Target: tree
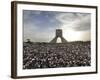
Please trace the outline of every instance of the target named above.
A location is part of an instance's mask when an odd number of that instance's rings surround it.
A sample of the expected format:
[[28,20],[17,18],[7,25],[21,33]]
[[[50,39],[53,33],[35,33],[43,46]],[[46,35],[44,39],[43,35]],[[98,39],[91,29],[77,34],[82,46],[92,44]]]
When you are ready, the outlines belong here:
[[30,43],[32,41],[29,39],[27,39],[27,43]]

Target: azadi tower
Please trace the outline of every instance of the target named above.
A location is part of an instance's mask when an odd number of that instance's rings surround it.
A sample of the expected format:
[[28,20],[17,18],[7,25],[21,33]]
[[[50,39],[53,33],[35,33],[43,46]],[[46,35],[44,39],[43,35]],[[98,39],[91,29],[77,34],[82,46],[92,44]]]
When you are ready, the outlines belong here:
[[57,41],[58,36],[60,39],[61,37],[61,42],[63,43],[67,43],[67,42],[66,38],[65,40],[62,33],[62,29],[56,29],[56,33],[55,38],[52,38],[54,39],[49,42],[52,43],[56,43]]

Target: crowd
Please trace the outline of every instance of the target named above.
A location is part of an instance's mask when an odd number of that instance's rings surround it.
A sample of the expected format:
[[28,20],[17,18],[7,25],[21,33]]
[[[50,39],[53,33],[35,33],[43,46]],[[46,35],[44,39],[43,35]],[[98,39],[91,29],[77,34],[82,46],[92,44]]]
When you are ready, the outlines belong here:
[[44,68],[51,68],[66,67],[71,67],[86,66],[90,66],[91,64],[91,51],[90,42],[70,42],[65,44],[61,43],[52,43],[54,44],[50,43],[28,43],[24,42],[23,51],[23,69],[29,69]]

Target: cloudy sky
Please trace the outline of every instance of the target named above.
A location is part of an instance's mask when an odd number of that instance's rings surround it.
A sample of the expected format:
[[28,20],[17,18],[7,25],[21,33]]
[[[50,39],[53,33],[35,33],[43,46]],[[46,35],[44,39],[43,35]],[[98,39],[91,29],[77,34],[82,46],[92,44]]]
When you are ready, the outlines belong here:
[[63,37],[68,41],[89,41],[91,37],[90,36],[91,32],[90,34],[91,22],[91,14],[89,13],[78,13],[68,12],[64,12],[48,11],[41,11],[27,10],[23,10],[23,20],[24,36],[24,41],[26,41],[26,39],[29,39],[34,42],[48,42],[52,40],[55,36],[55,33],[56,29],[62,29],[63,31]]

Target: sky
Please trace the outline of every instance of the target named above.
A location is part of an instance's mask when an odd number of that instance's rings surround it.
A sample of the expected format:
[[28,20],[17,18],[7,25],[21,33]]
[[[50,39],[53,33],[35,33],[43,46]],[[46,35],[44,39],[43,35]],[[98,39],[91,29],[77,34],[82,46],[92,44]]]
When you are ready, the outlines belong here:
[[91,28],[91,15],[90,13],[86,13],[70,12],[64,12],[50,11],[46,11],[30,10],[23,10],[23,21],[24,37],[24,41],[26,41],[26,39],[29,39],[34,42],[49,42],[55,37],[55,33],[56,29],[62,29],[63,33],[63,37],[68,41],[90,41],[91,39],[91,30],[90,32]]

